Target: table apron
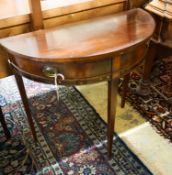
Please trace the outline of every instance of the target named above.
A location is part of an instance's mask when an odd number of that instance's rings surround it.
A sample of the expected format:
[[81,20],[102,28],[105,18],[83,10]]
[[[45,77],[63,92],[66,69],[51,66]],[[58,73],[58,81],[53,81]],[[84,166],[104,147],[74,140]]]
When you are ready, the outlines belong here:
[[[104,59],[94,61],[86,62],[77,62],[73,63],[71,62],[67,63],[47,62],[42,62],[36,61],[32,59],[23,59],[22,56],[17,56],[12,58],[12,62],[16,64],[17,67],[21,70],[20,72],[25,76],[31,79],[38,81],[50,83],[53,83],[54,79],[54,77],[50,74],[52,74],[51,69],[55,70],[56,74],[60,74],[64,76],[64,80],[63,81],[59,81],[59,84],[70,85],[75,85],[86,84],[103,81],[112,79],[112,75],[113,73],[113,79],[118,75],[122,76],[128,73],[129,72],[140,63],[143,59],[147,49],[147,45],[145,44],[141,44],[143,45],[139,45],[136,49],[136,47],[128,52],[124,52],[120,53],[120,55],[114,55],[113,58],[110,54],[108,58],[108,56]],[[119,57],[120,56],[120,66],[118,70],[114,68],[112,73],[112,67],[111,68],[112,60],[117,58],[115,57]],[[49,70],[46,73],[45,68],[50,68],[50,73]]]

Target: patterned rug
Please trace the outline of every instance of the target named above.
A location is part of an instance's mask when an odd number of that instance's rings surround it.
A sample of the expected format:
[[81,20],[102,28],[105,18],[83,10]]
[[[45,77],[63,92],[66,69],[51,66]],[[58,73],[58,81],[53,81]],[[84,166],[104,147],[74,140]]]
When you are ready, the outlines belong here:
[[107,159],[106,140],[106,133],[107,127],[96,112],[74,87],[69,88],[65,87],[60,87],[60,101],[58,102],[56,98],[56,94],[52,86],[37,83],[25,79],[25,83],[30,101],[31,110],[35,120],[35,124],[38,137],[38,143],[35,144],[32,139],[25,116],[23,108],[13,77],[9,77],[0,81],[0,92],[1,96],[0,100],[8,125],[13,136],[12,139],[6,141],[1,128],[0,135],[0,174],[39,174],[50,175],[54,174],[61,175],[114,175],[150,175],[152,174],[128,148],[122,140],[114,133],[113,152],[113,158],[110,160]]
[[152,124],[152,126],[157,128],[157,132],[167,138],[172,142],[172,103],[169,102],[172,97],[172,56],[165,58],[156,60],[151,74],[150,85],[150,92],[149,96],[144,97],[136,95],[134,92],[136,87],[137,87],[141,78],[141,72],[139,71],[132,73],[130,86],[132,90],[128,92],[127,97],[127,101],[145,118]]

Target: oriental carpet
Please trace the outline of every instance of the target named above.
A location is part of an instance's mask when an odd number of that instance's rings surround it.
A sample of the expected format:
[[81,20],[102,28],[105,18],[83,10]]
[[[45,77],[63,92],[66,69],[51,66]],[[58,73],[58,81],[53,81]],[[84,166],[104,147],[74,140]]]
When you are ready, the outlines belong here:
[[130,86],[130,90],[127,95],[127,100],[135,110],[136,110],[156,128],[158,133],[169,139],[172,143],[172,56],[168,56],[170,57],[155,60],[150,79],[150,94],[147,96],[140,96],[136,94],[135,93],[135,89],[139,84],[139,80],[140,82],[142,72],[138,68],[137,72],[133,72],[131,75]]
[[107,160],[106,140],[106,132],[107,126],[97,113],[74,87],[60,87],[60,101],[57,101],[56,94],[53,86],[38,83],[25,79],[25,84],[28,94],[31,108],[35,121],[35,125],[38,138],[38,142],[34,144],[27,122],[26,117],[15,82],[13,77],[9,77],[0,81],[0,92],[1,96],[0,101],[9,128],[12,134],[12,139],[6,141],[1,128],[0,143],[0,170],[1,174],[45,174],[43,175],[54,174],[61,175],[65,174],[72,175],[122,175],[150,175],[152,174],[134,154],[128,148],[123,141],[119,138],[117,134],[114,134],[113,151],[113,157],[111,160]]

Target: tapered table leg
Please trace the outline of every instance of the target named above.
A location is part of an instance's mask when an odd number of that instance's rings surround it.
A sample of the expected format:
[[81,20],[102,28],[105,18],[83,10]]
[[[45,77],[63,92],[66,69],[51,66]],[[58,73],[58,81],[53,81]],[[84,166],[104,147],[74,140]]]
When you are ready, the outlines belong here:
[[32,133],[35,141],[37,141],[37,138],[35,129],[33,120],[29,106],[29,104],[25,89],[24,84],[22,78],[21,74],[20,76],[15,70],[15,76],[18,87],[21,97],[26,113],[28,120],[31,130]]
[[115,80],[108,81],[108,128],[107,135],[108,141],[107,146],[108,150],[108,154],[109,160],[112,156],[112,151],[113,137],[115,122],[116,109],[117,99],[117,92],[119,79],[113,79]]
[[7,139],[11,137],[10,133],[7,127],[3,113],[1,107],[0,108],[0,121],[2,125],[3,129]]

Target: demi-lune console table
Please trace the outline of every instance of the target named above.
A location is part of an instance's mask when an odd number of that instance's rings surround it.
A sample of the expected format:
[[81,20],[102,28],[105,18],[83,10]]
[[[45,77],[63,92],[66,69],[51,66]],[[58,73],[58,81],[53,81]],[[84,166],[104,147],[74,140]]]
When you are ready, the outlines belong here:
[[32,119],[24,86],[21,75],[37,81],[53,83],[55,78],[57,84],[70,85],[78,85],[92,83],[102,81],[108,81],[108,131],[107,135],[108,145],[108,153],[109,159],[112,155],[112,147],[116,106],[117,89],[119,77],[127,75],[143,60],[151,37],[155,28],[155,23],[151,15],[140,9],[134,9],[128,11],[82,21],[61,26],[50,29],[44,29],[3,39],[0,40],[1,45],[4,47],[9,54],[9,61],[15,71],[15,75],[30,125],[34,137],[36,140],[36,135]]

